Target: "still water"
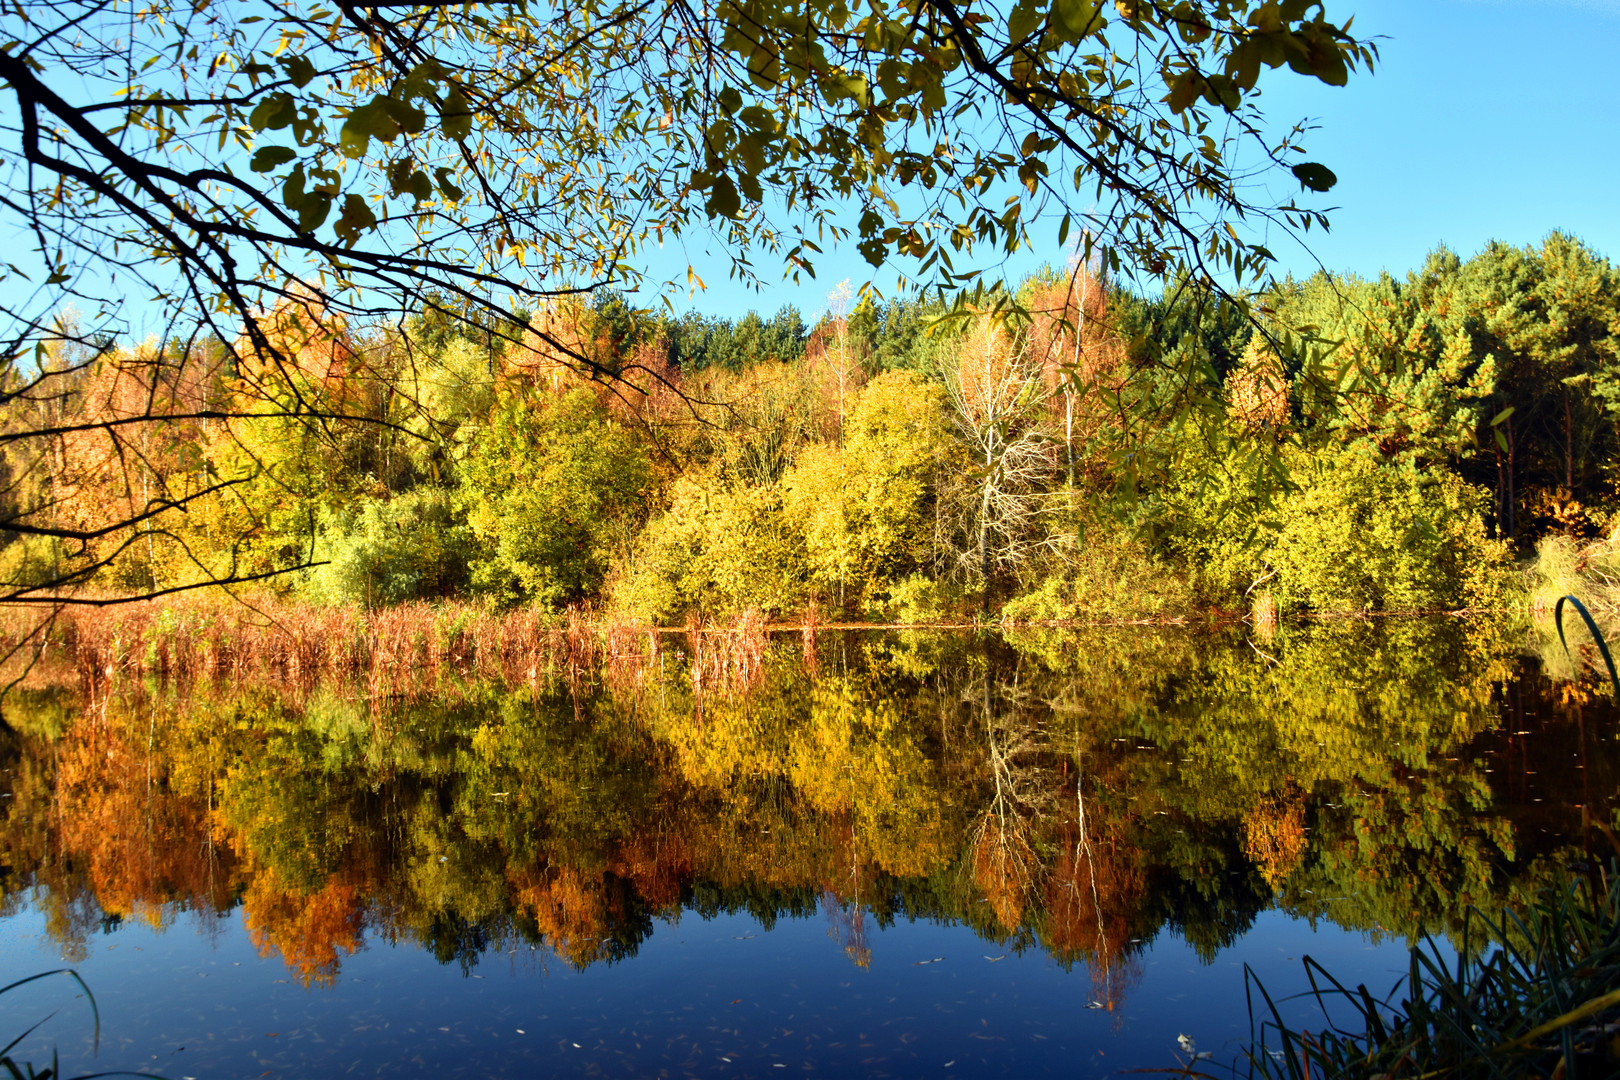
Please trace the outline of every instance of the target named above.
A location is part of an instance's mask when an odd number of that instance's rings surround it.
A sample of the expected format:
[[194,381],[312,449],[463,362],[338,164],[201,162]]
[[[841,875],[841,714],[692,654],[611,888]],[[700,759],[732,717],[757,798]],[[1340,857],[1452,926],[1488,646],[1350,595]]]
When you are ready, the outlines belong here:
[[[57,976],[0,997],[5,1039],[46,1018],[20,1048],[42,1063],[56,1046],[66,1070],[130,1069],[175,1077],[654,1075],[1095,1076],[1188,1063],[1232,1065],[1250,1040],[1249,971],[1275,996],[1306,989],[1303,957],[1384,994],[1405,968],[1407,943],[1427,933],[1456,948],[1466,913],[1523,902],[1566,867],[1612,854],[1620,802],[1620,735],[1610,701],[1533,627],[1446,620],[1287,625],[1274,635],[1155,627],[1014,634],[855,632],[773,636],[762,651],[738,640],[667,638],[591,671],[510,686],[449,679],[402,696],[335,685],[185,685],[36,676],[5,701],[0,962],[7,980],[69,964],[95,993],[101,1038],[76,984]],[[1308,999],[1283,1006],[1296,1023],[1321,1023]]]

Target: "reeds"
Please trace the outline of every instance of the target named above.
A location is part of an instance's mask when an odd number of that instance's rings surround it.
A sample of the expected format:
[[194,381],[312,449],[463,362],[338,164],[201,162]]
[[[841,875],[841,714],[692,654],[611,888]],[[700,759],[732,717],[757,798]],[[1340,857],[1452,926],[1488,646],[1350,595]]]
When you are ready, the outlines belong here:
[[[31,1062],[16,1059],[12,1054],[20,1043],[40,1027],[51,1016],[47,1015],[17,1035],[0,1050],[0,1069],[6,1076],[19,1078],[28,1077],[40,1080],[55,1080],[63,1076],[57,1051],[52,1047],[50,1066],[38,1071]],[[16,980],[0,988],[0,997],[28,984],[58,975],[66,976],[79,986],[80,994],[88,1003],[93,1021],[93,1047],[99,1048],[100,1024],[99,1009],[89,988],[77,971],[66,967],[38,973]],[[96,1073],[91,1076],[116,1075],[105,1073]],[[88,1075],[79,1080],[91,1080]]]
[[[1620,1074],[1620,895],[1613,883],[1620,863],[1558,882],[1522,915],[1508,911],[1497,921],[1473,912],[1453,960],[1430,939],[1411,950],[1409,972],[1385,998],[1375,998],[1364,984],[1350,990],[1309,957],[1305,962],[1313,996],[1324,1012],[1324,1025],[1317,1031],[1295,1029],[1283,1021],[1276,1002],[1249,971],[1250,1014],[1256,1022],[1248,1062],[1250,1076],[1295,1080],[1313,1077],[1386,1078],[1558,1077],[1610,1077]],[[1343,1007],[1354,1020],[1348,1030],[1331,1021],[1330,1010]]]
[[0,614],[0,648],[15,649],[12,668],[42,662],[58,678],[65,668],[92,691],[116,678],[154,677],[183,683],[251,679],[306,685],[332,680],[362,684],[372,696],[411,696],[458,678],[493,679],[515,683],[559,677],[576,686],[608,671],[622,683],[658,656],[657,633],[635,624],[600,620],[579,606],[557,614],[529,608],[499,614],[470,604],[408,604],[369,611],[354,607],[275,602],[258,604],[200,595],[103,607],[64,607],[47,620],[37,610],[11,608]]
[[763,664],[767,640],[766,622],[758,608],[748,608],[734,619],[729,626],[712,626],[695,617],[688,622],[686,629],[691,655],[691,675],[694,691],[700,694],[703,688],[744,689],[757,685],[763,674]]
[[1250,622],[1263,640],[1268,641],[1274,636],[1278,625],[1279,610],[1274,594],[1267,588],[1254,593],[1251,601]]

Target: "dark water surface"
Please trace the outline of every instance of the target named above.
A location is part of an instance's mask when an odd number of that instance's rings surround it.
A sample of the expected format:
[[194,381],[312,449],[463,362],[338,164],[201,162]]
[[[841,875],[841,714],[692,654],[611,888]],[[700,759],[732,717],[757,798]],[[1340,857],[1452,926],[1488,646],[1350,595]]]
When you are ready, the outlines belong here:
[[693,648],[683,637],[583,676],[513,687],[450,681],[404,699],[357,687],[33,683],[5,703],[0,966],[8,980],[69,963],[88,981],[101,1011],[101,1046],[76,984],[55,978],[0,997],[5,1039],[50,1016],[22,1046],[42,1063],[56,1045],[68,1070],[128,1068],[176,1077],[655,1075],[1101,1076],[1186,1062],[1179,1035],[1228,1066],[1249,1041],[1245,964],[1275,995],[1302,991],[1307,954],[1343,980],[1386,992],[1405,968],[1407,941],[1427,933],[1458,946],[1465,913],[1522,903],[1566,868],[1607,858],[1620,817],[1620,731],[1612,704],[1534,629],[1442,620],[1285,626],[1276,634],[1138,628],[1004,636],[901,632],[774,636],[763,652],[721,635]]

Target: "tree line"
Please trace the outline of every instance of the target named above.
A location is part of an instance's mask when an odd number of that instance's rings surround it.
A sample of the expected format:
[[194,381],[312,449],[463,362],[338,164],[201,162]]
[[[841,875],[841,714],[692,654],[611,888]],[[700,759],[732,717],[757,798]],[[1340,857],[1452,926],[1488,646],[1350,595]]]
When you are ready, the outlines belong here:
[[998,612],[1012,620],[1177,616],[1212,610],[1444,610],[1502,604],[1512,584],[1509,565],[1551,535],[1590,541],[1610,534],[1620,410],[1619,305],[1611,263],[1575,238],[1557,233],[1528,248],[1495,243],[1466,259],[1442,248],[1405,277],[1315,274],[1226,306],[1173,284],[1156,296],[1125,289],[1094,261],[1046,270],[976,308],[835,292],[812,323],[795,310],[731,320],[649,313],[608,291],[494,319],[431,305],[402,324],[359,323],[302,298],[262,317],[272,354],[204,335],[138,344],[83,340],[68,318],[0,419],[5,484],[0,586],[24,600],[156,593],[227,579],[313,600],[374,606],[434,597],[476,597],[495,607],[589,605],[663,624],[759,611],[769,618],[935,620]]

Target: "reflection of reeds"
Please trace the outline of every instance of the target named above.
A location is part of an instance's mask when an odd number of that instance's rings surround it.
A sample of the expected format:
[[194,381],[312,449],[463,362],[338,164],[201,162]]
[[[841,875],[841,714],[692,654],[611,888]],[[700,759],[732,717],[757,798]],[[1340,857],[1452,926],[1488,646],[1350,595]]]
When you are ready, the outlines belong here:
[[820,671],[817,651],[817,627],[820,621],[818,605],[813,598],[805,610],[801,629],[803,666],[807,674],[813,678]]
[[491,678],[517,684],[557,676],[577,685],[601,676],[624,686],[657,654],[657,635],[632,624],[594,621],[591,613],[575,606],[560,616],[530,609],[497,614],[470,604],[409,604],[374,610],[295,603],[247,604],[198,596],[104,607],[66,608],[44,627],[34,611],[13,608],[0,615],[0,648],[19,645],[13,668],[43,661],[42,678],[75,677],[93,691],[115,677],[154,677],[181,682],[257,679],[307,686],[329,679],[362,684],[372,696],[414,696],[453,678]]
[[686,629],[691,656],[691,681],[701,709],[701,694],[705,688],[744,689],[756,686],[763,676],[767,634],[763,614],[756,608],[749,608],[737,617],[728,627],[707,626],[695,616],[689,619]]

